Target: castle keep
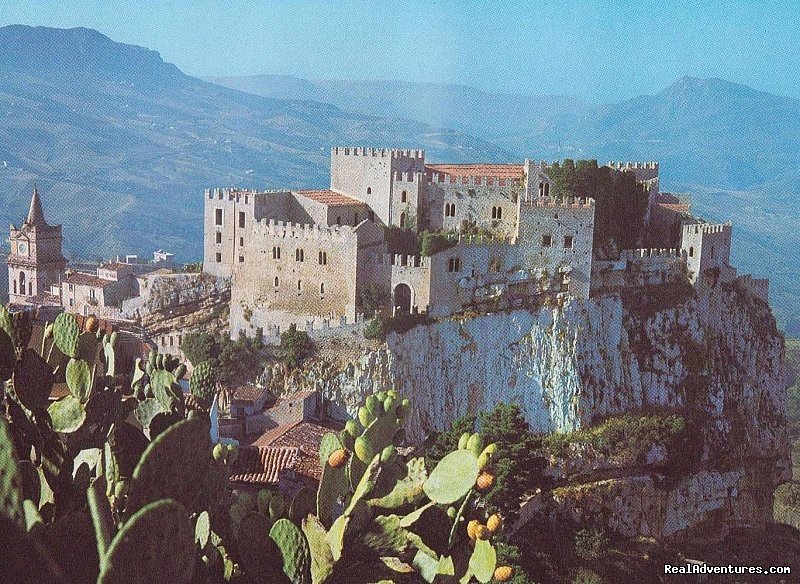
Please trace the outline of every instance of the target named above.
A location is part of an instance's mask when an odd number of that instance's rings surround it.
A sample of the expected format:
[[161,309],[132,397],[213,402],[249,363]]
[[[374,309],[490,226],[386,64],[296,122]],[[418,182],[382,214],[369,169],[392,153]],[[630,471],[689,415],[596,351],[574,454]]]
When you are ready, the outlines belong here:
[[[204,272],[231,279],[231,335],[252,334],[259,328],[270,338],[293,324],[310,332],[356,324],[368,309],[367,298],[378,296],[393,313],[426,313],[432,316],[445,316],[468,310],[526,306],[545,297],[567,295],[586,299],[596,290],[616,287],[635,280],[652,283],[684,278],[700,289],[704,285],[702,275],[716,268],[718,278],[736,279],[736,271],[729,265],[731,225],[712,225],[689,215],[688,209],[659,191],[658,162],[608,163],[613,170],[633,173],[649,198],[645,222],[650,233],[662,233],[670,247],[624,251],[616,261],[593,261],[595,200],[553,197],[547,163],[527,161],[523,164],[428,164],[423,150],[407,150],[337,147],[332,149],[330,189],[262,191],[235,189],[209,189],[205,191]],[[391,227],[439,234],[439,245],[423,250],[425,255],[390,254]],[[766,300],[766,283],[741,277],[742,284]]]

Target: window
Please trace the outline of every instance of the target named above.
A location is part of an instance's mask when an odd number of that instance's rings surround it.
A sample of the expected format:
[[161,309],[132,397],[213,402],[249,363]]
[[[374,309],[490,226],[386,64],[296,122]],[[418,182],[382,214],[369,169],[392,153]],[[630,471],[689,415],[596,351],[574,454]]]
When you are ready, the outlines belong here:
[[297,290],[300,291],[302,290],[302,285],[301,280],[298,280],[297,283]]
[[243,212],[239,212],[239,228],[244,228],[245,226],[245,213]]
[[572,249],[574,246],[574,236],[564,236],[564,248],[567,249]]
[[354,215],[354,220],[353,224],[354,226],[358,225],[359,219],[359,214],[357,211]]
[[337,225],[341,225],[341,216],[337,216],[336,219],[336,223]]
[[492,219],[494,220],[498,220],[502,219],[502,208],[500,207],[492,207]]
[[215,243],[220,244],[222,243],[222,233],[218,231],[215,235]]
[[371,194],[372,192],[371,187],[367,187],[366,192],[367,194]]
[[219,208],[215,209],[215,225],[219,226],[223,225],[223,209]]
[[460,259],[458,258],[450,258],[448,262],[448,272],[459,272],[460,270]]
[[243,246],[244,246],[244,237],[240,237],[239,239],[239,243],[240,247]]
[[28,296],[33,295],[32,288],[32,282],[29,281],[28,284]]
[[542,238],[542,247],[551,247],[552,245],[552,236],[548,234],[549,235],[543,235]]
[[295,253],[295,260],[298,262],[304,262],[304,250],[298,248]]
[[401,202],[406,203],[407,201],[407,191],[405,190],[403,190],[401,194]]
[[71,283],[69,283],[68,286],[68,290],[71,292],[75,291],[74,290],[74,285]]
[[90,295],[89,293],[90,299],[95,300],[96,298],[96,291],[94,288],[90,288]]
[[456,207],[455,203],[446,203],[445,206],[445,216],[448,217],[455,217],[456,213]]
[[320,294],[323,295],[325,294],[325,285],[326,284],[322,283],[320,285]]
[[244,257],[243,255],[240,255],[238,258],[239,263],[244,263],[245,258]]
[[216,253],[215,255],[215,259],[216,263],[221,263],[222,259],[222,254],[220,253]]
[[16,278],[13,282],[13,293],[16,294],[17,294],[17,282]]
[[318,260],[320,265],[327,265],[327,253],[323,251],[320,251],[319,254]]
[[694,249],[692,245],[689,249],[689,257],[694,257]]
[[540,182],[538,186],[539,191],[539,195],[540,197],[544,196],[544,183],[542,182]]
[[173,347],[174,345],[174,339],[171,335],[169,338],[169,343],[170,347]]
[[281,257],[281,248],[276,246],[275,245],[272,249],[272,255],[273,259],[280,259]]
[[276,287],[276,289],[279,285],[279,278],[276,276],[274,279],[274,287]]
[[406,215],[405,213],[401,213],[400,218],[400,227],[403,228],[406,226]]
[[69,300],[69,305],[70,307],[74,306],[74,300],[75,299],[71,298]]

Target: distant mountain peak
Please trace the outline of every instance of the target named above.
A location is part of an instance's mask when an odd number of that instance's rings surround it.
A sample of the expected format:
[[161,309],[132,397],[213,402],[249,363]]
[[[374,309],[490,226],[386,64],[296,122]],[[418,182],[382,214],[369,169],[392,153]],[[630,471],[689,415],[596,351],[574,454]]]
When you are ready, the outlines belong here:
[[186,78],[174,65],[164,62],[158,52],[138,46],[116,42],[97,30],[81,27],[65,29],[39,26],[11,25],[0,28],[0,72],[8,72],[40,74],[45,72],[55,80],[97,78],[113,81],[157,80],[161,82]]

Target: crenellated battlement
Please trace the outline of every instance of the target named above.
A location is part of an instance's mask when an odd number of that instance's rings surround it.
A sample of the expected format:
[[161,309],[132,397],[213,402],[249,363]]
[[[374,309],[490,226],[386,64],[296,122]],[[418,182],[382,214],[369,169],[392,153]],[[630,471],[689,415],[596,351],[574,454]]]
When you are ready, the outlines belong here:
[[400,268],[415,268],[430,269],[430,258],[425,256],[421,256],[398,254],[384,254],[380,256],[382,264]]
[[629,161],[624,162],[620,161],[610,161],[606,164],[610,168],[621,171],[628,170],[639,170],[643,169],[652,170],[659,170],[659,163],[656,161],[644,161],[646,162],[637,161],[633,162]]
[[746,274],[737,277],[735,281],[737,284],[745,289],[751,294],[765,301],[768,301],[769,286],[769,280],[767,279],[754,278],[752,275]]
[[247,197],[249,203],[249,198],[258,195],[269,194],[288,193],[287,189],[265,190],[250,189],[242,188],[230,187],[228,188],[209,188],[205,189],[205,196],[207,200],[234,201],[240,201]]
[[344,147],[338,146],[331,149],[334,156],[353,156],[391,158],[425,159],[425,152],[421,149],[392,149],[365,147]]
[[728,222],[723,224],[699,223],[692,223],[683,225],[682,230],[683,235],[721,233],[730,233],[732,229],[732,222]]
[[322,226],[318,224],[303,224],[291,222],[261,219],[255,222],[252,233],[256,236],[262,235],[267,237],[288,239],[288,238],[332,241],[341,242],[349,240],[355,236],[355,228],[347,225]]
[[580,208],[593,209],[595,206],[595,200],[591,198],[569,197],[531,197],[523,200],[521,205],[529,207],[566,208]]
[[393,181],[396,183],[403,183],[418,184],[424,181],[424,173],[418,172],[398,172],[393,172]]
[[685,259],[689,256],[686,251],[679,248],[640,248],[638,249],[622,250],[620,253],[620,260],[633,261],[643,258],[676,258]]
[[468,186],[478,186],[495,187],[518,186],[522,184],[521,179],[504,178],[493,176],[461,176],[440,172],[428,171],[425,175],[428,184],[454,184]]

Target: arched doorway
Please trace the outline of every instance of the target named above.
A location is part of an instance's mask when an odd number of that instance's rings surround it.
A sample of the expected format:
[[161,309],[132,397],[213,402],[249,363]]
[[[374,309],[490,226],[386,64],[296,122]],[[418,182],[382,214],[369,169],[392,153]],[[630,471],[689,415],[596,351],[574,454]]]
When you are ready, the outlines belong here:
[[411,301],[412,295],[410,287],[407,284],[401,283],[395,287],[393,305],[396,313],[400,313],[409,314],[411,311]]
[[21,295],[25,295],[26,283],[26,276],[24,272],[20,272],[19,279],[19,287],[20,293]]

